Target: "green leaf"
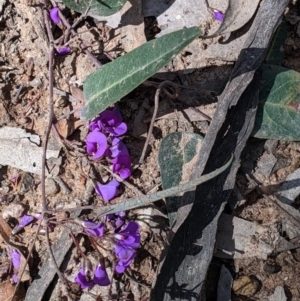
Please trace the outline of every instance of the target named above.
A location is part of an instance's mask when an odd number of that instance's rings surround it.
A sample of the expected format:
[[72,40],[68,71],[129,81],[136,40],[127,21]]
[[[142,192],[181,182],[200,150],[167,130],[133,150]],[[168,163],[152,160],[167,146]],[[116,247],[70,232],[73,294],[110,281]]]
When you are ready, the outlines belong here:
[[123,7],[126,2],[126,0],[63,0],[63,2],[68,8],[72,9],[77,12],[84,14],[87,13],[87,15],[102,16],[108,16],[113,14],[119,11]]
[[[160,145],[158,156],[158,164],[159,162],[163,190],[180,184],[180,182],[186,182],[193,171],[194,165],[192,160],[198,156],[202,143],[202,136],[194,133],[184,132],[178,132],[170,134],[163,139]],[[171,197],[168,197],[166,201],[168,214],[171,226],[175,220],[177,210],[180,203],[180,196],[175,196]]]
[[259,103],[254,129],[252,135],[257,138],[292,141],[300,141],[300,96],[299,92],[300,78],[300,73],[279,66],[267,65],[263,65],[262,84],[260,88]]
[[104,110],[109,106],[122,98],[154,74],[172,59],[173,56],[179,52],[201,34],[199,27],[194,27],[186,29],[180,30],[163,36],[159,38],[146,43],[100,68],[88,76],[84,84],[83,90],[86,104],[82,111],[81,118],[84,120],[90,120]]
[[267,64],[274,65],[281,65],[283,61],[284,57],[284,51],[281,49],[285,43],[285,40],[287,36],[287,25],[286,21],[283,20],[281,24],[278,27],[273,37],[266,59]]

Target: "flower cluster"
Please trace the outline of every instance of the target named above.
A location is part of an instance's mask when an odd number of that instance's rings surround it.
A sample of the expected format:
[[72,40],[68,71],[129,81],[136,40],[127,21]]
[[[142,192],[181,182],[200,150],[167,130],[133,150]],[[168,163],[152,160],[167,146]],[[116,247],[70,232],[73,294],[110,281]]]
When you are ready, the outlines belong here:
[[117,273],[123,273],[128,267],[136,256],[136,250],[140,244],[140,240],[139,225],[135,222],[131,221],[121,230],[114,234],[115,242],[114,250],[118,260],[115,269]]
[[[140,244],[140,239],[139,226],[136,222],[130,221],[120,229],[116,229],[112,235],[106,231],[104,223],[97,223],[85,220],[75,219],[74,221],[80,224],[83,228],[84,233],[96,238],[105,237],[112,242],[112,247],[114,251],[117,262],[114,270],[118,273],[123,273],[129,266],[135,257],[136,255],[136,250]],[[102,286],[106,286],[110,284],[110,281],[107,274],[103,259],[97,266],[93,274],[93,280],[90,274],[90,270],[82,267],[80,269],[74,280],[76,283],[80,284],[82,289],[90,287],[96,284]],[[118,213],[124,217],[125,213]]]
[[75,278],[75,282],[79,284],[82,289],[94,286],[96,284],[100,286],[106,286],[110,284],[110,281],[105,268],[103,261],[100,261],[96,267],[94,272],[93,274],[93,278],[92,280],[89,274],[89,271],[83,268],[81,268],[79,272]]
[[[127,129],[127,125],[123,121],[120,111],[116,107],[112,110],[106,110],[103,112],[89,124],[90,133],[86,136],[86,150],[89,155],[92,155],[92,159],[97,159],[107,157],[112,165],[112,172],[116,173],[123,179],[130,177],[131,173],[130,167],[131,165],[131,161],[127,147],[118,137],[126,133]],[[113,198],[118,192],[119,182],[114,179],[105,184],[97,182],[95,188],[96,193],[101,196],[104,201],[107,202]]]

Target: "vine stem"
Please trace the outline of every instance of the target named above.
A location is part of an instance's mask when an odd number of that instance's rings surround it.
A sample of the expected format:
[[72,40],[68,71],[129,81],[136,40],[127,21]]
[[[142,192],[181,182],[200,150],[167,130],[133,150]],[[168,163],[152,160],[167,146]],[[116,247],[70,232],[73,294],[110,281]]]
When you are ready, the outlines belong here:
[[[48,107],[49,105],[48,121],[43,148],[42,165],[41,186],[42,208],[42,213],[43,219],[46,219],[48,214],[47,211],[47,204],[45,188],[46,170],[46,159],[47,147],[50,134],[54,117],[53,100],[53,83],[54,79],[53,74],[53,70],[54,58],[53,60],[54,52],[54,42],[49,19],[48,12],[46,8],[47,7],[46,0],[43,0],[43,10],[44,20],[46,28],[50,43],[49,56],[49,67],[48,71],[49,81],[49,90]],[[49,233],[47,224],[46,222],[45,229],[45,235],[47,247],[50,256],[54,265],[54,267],[62,283],[66,284],[66,281],[58,266],[54,256],[49,237]]]
[[[98,68],[102,66],[102,65],[97,59],[87,48],[87,47],[83,41],[82,40],[79,44],[79,45],[81,48],[86,54],[94,63]],[[59,17],[64,24],[67,28],[68,31],[70,31],[72,36],[74,36],[78,35],[77,33],[69,23],[65,17],[61,12],[59,9]],[[55,1],[54,0],[50,0],[53,6],[53,7],[57,7],[57,5]]]
[[[141,165],[144,161],[145,156],[146,152],[152,133],[156,116],[158,111],[159,101],[160,94],[162,90],[172,99],[174,99],[179,95],[178,86],[174,83],[170,81],[166,80],[159,84],[155,94],[154,106],[154,110],[146,140],[139,162]],[[173,94],[170,93],[164,88],[169,85],[173,87],[175,89],[175,93]]]

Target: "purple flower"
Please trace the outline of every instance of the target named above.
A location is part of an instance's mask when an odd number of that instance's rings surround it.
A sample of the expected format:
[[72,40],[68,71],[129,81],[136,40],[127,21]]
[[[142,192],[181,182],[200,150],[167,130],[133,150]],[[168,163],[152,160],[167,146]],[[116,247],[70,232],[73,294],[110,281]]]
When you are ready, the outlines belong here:
[[54,49],[56,50],[56,54],[57,56],[61,56],[69,54],[71,52],[71,48],[69,47],[62,47],[58,49]]
[[116,241],[116,245],[114,247],[115,252],[117,257],[118,257],[118,261],[115,270],[119,273],[123,273],[128,267],[136,256],[136,252],[135,249],[139,247],[140,243],[140,239],[139,226],[136,222],[129,222],[123,229],[117,232],[114,236]]
[[95,190],[97,194],[101,196],[104,201],[107,202],[112,199],[114,198],[117,193],[118,189],[118,186],[121,184],[116,180],[114,179],[112,180],[106,184],[102,184],[98,182],[97,183],[95,186]]
[[129,154],[128,150],[126,146],[121,140],[117,138],[113,138],[112,141],[112,146],[110,148],[111,153],[111,157],[116,158],[117,156],[121,156],[126,155],[124,156],[129,156]]
[[90,278],[87,271],[86,272],[84,268],[81,268],[75,279],[74,279],[76,283],[79,283],[82,289],[86,288],[91,287],[95,284],[99,285],[100,286],[106,286],[110,284],[110,281],[107,274],[104,263],[103,264],[102,259],[97,266],[94,272],[94,275],[93,280],[89,280]]
[[29,215],[24,215],[21,219],[19,223],[20,228],[21,227],[24,227],[31,223],[34,219],[34,217]]
[[24,227],[31,223],[34,219],[34,217],[30,215],[24,215],[21,219],[18,225],[12,230],[12,234],[14,235],[21,231]]
[[50,10],[50,19],[54,22],[52,23],[58,24],[60,23],[59,12],[59,11],[58,7],[54,7],[54,8]]
[[17,274],[13,274],[12,278],[13,282],[13,283],[17,283],[19,280],[19,278]]
[[18,270],[20,267],[21,256],[19,252],[15,249],[12,249],[10,252],[11,260],[13,267]]
[[89,127],[90,131],[96,131],[94,130],[100,131],[102,129],[102,125],[100,116],[97,117],[89,123]]
[[94,274],[93,282],[96,284],[98,284],[100,286],[106,286],[110,284],[110,281],[107,274],[104,264],[99,263],[96,268]]
[[119,110],[116,108],[113,110],[107,110],[103,111],[100,115],[101,128],[103,129],[114,136],[119,136],[124,134],[127,130],[127,125],[123,122],[122,121],[122,117]]
[[119,228],[119,227],[123,226],[124,222],[124,221],[121,217],[117,217],[117,220],[116,218],[114,225],[115,223],[115,228]]
[[119,245],[118,244],[114,246],[114,248],[117,258],[118,256],[118,261],[116,266],[115,269],[117,273],[123,273],[129,266],[135,257],[136,255],[136,251],[132,249],[124,247],[125,246]]
[[101,157],[102,157],[106,150],[107,146],[107,139],[105,135],[104,134],[97,131],[92,131],[94,132],[89,133],[86,139],[86,143],[87,151],[88,154],[93,154],[93,159],[97,159]]
[[118,173],[123,180],[129,177],[130,177],[131,173],[130,166],[131,168],[131,160],[129,156],[127,155],[120,155],[110,161],[113,163],[113,166],[112,170],[114,173]]
[[[105,225],[102,223],[98,224],[90,222],[84,222],[87,223],[94,224],[94,226],[92,227],[84,227],[84,232],[86,232],[86,233],[96,237],[102,237],[104,234],[105,229]],[[97,224],[97,228],[96,226]]]
[[134,248],[138,248],[140,244],[140,240],[139,225],[135,222],[131,221],[133,222],[130,222],[121,230],[117,232],[114,236],[117,241],[117,244],[120,244],[126,247]]
[[124,219],[126,215],[126,213],[125,211],[121,211],[113,214],[109,214],[105,216],[105,222],[111,222],[111,223],[115,229],[120,228],[125,223]]
[[74,280],[75,280],[76,283],[80,284],[81,289],[88,288],[88,287],[92,287],[94,285],[93,281],[86,280],[88,279],[88,278],[84,270],[85,269],[80,269],[79,273],[77,275]]
[[89,221],[85,221],[85,220],[81,222],[82,226],[85,228],[91,229],[95,229],[99,228],[99,224],[94,222]]
[[224,13],[221,12],[221,11],[214,9],[212,9],[212,13],[215,19],[219,21],[219,22],[223,22],[224,17]]

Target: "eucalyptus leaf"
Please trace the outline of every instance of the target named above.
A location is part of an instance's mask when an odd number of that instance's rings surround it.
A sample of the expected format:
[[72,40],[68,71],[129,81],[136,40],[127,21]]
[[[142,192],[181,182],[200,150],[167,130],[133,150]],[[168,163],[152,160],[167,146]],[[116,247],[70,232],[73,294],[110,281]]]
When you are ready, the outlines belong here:
[[198,27],[190,27],[192,28],[183,29],[163,36],[159,38],[148,42],[130,52],[103,66],[88,76],[84,84],[83,90],[86,104],[82,111],[81,118],[84,120],[90,120],[111,105],[126,95],[154,74],[172,59],[173,56],[178,53],[202,33]]
[[74,10],[74,11],[92,16],[108,16],[113,14],[119,11],[123,7],[127,0],[63,0],[63,3],[69,8]]
[[[192,159],[199,155],[199,153],[202,143],[203,137],[195,133],[183,132],[177,132],[170,134],[163,139],[160,145],[158,155],[158,161],[160,169],[162,184],[162,188],[166,189],[180,184],[180,182],[185,181],[191,176],[194,165]],[[171,226],[175,220],[177,211],[181,197],[179,196],[174,196],[166,198],[167,209],[170,222]]]
[[105,215],[128,210],[140,207],[145,206],[158,200],[169,197],[174,195],[178,195],[183,192],[194,189],[199,185],[214,178],[220,174],[224,171],[230,166],[233,161],[233,155],[226,164],[215,170],[209,173],[204,175],[197,179],[175,186],[169,188],[149,195],[143,195],[136,197],[128,199],[125,202],[114,205],[110,205],[103,207],[98,207],[90,206],[90,209],[96,209],[96,213],[102,216]]
[[300,96],[299,92],[300,78],[300,73],[295,71],[278,66],[265,64],[262,68],[262,84],[260,88],[259,103],[254,129],[252,135],[258,138],[279,140],[292,141],[300,141]]

